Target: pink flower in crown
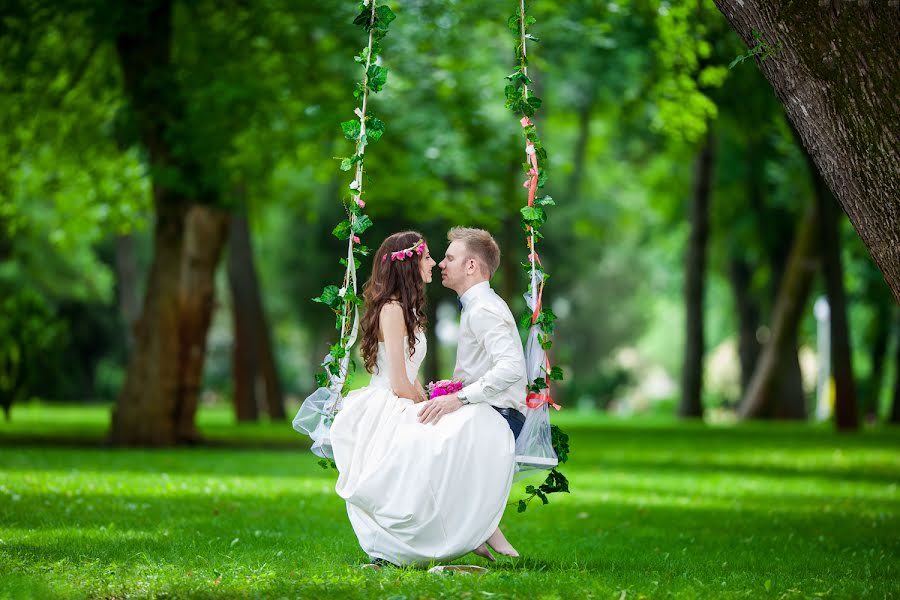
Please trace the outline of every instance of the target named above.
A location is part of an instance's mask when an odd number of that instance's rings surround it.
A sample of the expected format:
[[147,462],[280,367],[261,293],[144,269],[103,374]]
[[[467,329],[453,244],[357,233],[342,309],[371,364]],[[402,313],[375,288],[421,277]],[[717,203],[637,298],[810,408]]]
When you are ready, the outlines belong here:
[[360,244],[361,242],[360,238],[358,236],[354,235],[352,237],[354,243],[356,244]]

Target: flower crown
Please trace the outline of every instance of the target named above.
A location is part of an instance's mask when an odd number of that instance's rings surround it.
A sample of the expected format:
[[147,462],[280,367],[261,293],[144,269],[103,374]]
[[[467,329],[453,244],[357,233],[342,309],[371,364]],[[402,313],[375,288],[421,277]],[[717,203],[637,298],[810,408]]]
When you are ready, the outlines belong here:
[[408,248],[394,252],[384,254],[382,257],[382,262],[386,261],[389,255],[392,262],[393,261],[398,260],[402,261],[408,257],[412,257],[414,252],[419,255],[421,255],[425,252],[426,246],[424,240],[420,239],[417,242]]

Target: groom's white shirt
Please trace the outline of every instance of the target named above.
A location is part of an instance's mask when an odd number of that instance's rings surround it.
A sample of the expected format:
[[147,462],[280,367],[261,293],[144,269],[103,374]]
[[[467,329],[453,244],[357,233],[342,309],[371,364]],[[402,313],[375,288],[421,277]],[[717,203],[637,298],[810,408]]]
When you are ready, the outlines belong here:
[[516,323],[506,302],[491,289],[487,281],[472,286],[460,298],[463,308],[461,315],[454,379],[463,383],[466,399],[472,403],[486,403],[502,408],[513,408],[525,414],[526,408],[526,374],[524,354]]

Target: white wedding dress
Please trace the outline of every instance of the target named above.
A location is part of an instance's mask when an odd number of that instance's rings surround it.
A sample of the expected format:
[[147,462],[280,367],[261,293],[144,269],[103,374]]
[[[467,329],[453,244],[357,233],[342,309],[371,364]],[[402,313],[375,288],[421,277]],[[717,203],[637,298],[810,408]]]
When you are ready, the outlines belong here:
[[[386,354],[381,342],[375,370],[369,386],[349,393],[331,428],[331,442],[339,476],[335,491],[346,500],[349,518],[363,550],[373,559],[380,558],[399,565],[420,564],[455,558],[471,551],[486,541],[500,523],[511,487],[515,459],[514,438],[505,420],[488,404],[467,405],[441,418],[437,424],[420,424],[417,413],[425,406],[397,396],[391,391]],[[410,358],[404,339],[404,352],[407,375],[413,382],[426,353],[426,337],[420,332],[414,354]]]

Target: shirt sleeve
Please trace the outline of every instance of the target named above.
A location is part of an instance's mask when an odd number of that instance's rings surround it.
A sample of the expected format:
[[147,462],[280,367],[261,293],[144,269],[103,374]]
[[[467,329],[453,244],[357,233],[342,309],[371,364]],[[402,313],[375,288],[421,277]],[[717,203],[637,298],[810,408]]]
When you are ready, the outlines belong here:
[[514,384],[521,381],[525,374],[525,361],[521,342],[514,324],[510,324],[510,317],[497,307],[486,305],[479,308],[470,318],[470,326],[474,336],[490,357],[491,366],[483,376],[463,388],[466,399],[472,403],[490,403],[493,398]]

